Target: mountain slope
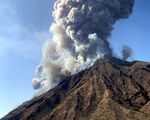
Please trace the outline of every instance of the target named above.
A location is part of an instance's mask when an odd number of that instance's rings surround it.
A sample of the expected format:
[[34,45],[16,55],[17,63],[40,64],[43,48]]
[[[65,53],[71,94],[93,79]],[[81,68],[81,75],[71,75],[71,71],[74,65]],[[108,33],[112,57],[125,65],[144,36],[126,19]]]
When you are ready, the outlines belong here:
[[150,63],[134,61],[135,62],[125,62],[115,58],[108,59],[103,59],[97,60],[93,66],[75,75],[67,77],[66,79],[61,82],[58,86],[44,94],[29,101],[28,101],[13,111],[0,120],[109,120],[107,119],[114,120],[150,120]]

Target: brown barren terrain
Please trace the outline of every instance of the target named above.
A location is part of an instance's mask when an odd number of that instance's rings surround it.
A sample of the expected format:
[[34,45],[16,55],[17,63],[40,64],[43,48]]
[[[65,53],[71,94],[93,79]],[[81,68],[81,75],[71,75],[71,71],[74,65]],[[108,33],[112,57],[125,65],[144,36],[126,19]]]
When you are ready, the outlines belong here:
[[75,75],[70,76],[63,80],[58,86],[42,95],[31,100],[26,102],[16,109],[11,112],[0,120],[150,120],[150,63],[137,61],[131,62],[127,62],[114,58],[110,59],[103,59],[97,60],[93,66]]

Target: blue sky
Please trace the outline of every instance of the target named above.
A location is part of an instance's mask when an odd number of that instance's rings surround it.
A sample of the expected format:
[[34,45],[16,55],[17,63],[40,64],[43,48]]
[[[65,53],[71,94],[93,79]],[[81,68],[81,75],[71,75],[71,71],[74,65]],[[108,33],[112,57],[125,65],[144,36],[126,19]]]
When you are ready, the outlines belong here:
[[[31,98],[35,92],[32,88],[31,84],[31,80],[34,76],[34,71],[35,67],[39,64],[41,57],[41,50],[42,46],[46,40],[48,40],[51,36],[49,32],[49,27],[52,21],[51,10],[52,12],[52,0],[0,0],[0,118],[23,102]],[[115,27],[109,39],[114,52],[118,56],[120,56],[120,51],[123,44],[130,46],[133,49],[134,53],[132,59],[137,60],[150,61],[150,23],[149,25],[150,17],[149,13],[150,11],[150,0],[136,0],[136,4],[132,16],[127,20],[121,20],[116,23],[114,27]]]
[[148,0],[135,0],[135,6],[132,15],[128,18],[130,19],[121,20],[116,23],[114,27],[115,27],[110,38],[111,45],[115,53],[116,54],[120,56],[121,47],[124,45],[128,45],[129,46],[133,49],[133,53],[134,53],[132,57],[133,60],[137,60],[150,61],[150,26],[149,22],[150,20],[150,16],[149,11],[150,13],[150,6],[149,8],[150,1]]

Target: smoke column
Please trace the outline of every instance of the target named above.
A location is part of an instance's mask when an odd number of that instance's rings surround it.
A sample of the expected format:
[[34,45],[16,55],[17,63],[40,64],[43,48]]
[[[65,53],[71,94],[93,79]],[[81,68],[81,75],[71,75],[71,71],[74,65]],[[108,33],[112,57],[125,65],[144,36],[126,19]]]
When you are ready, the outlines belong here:
[[131,48],[128,46],[124,45],[122,48],[121,54],[122,52],[122,58],[124,61],[128,59],[128,58],[132,56],[133,52]]
[[48,90],[56,85],[67,76],[71,74],[74,74],[92,65],[97,58],[108,57],[112,57],[112,51],[107,40],[110,35],[113,28],[114,23],[119,19],[126,18],[132,13],[132,9],[134,4],[134,0],[55,0],[53,13],[54,21],[51,26],[50,29],[53,35],[52,40],[46,43],[43,48],[43,57],[41,61],[41,64],[37,67],[36,72],[37,76],[32,80],[33,87],[36,89],[41,88],[39,89]]

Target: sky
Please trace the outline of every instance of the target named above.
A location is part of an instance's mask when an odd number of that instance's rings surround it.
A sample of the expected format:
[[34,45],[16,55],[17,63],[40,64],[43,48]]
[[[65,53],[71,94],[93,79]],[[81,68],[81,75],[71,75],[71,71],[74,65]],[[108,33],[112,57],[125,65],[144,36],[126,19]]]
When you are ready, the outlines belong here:
[[[0,118],[7,114],[10,111],[18,106],[23,102],[32,98],[36,91],[32,87],[31,81],[35,74],[34,72],[35,68],[40,62],[42,54],[41,50],[44,43],[51,38],[51,34],[49,32],[49,27],[53,20],[51,14],[53,5],[52,0],[0,0]],[[132,60],[150,61],[150,23],[149,25],[150,17],[149,13],[150,11],[150,6],[149,8],[150,0],[136,0],[136,3],[134,7],[133,13],[129,19],[121,20],[117,22],[114,26],[114,31],[113,29],[112,34],[109,38],[110,43],[115,55],[116,56],[120,57],[120,52],[123,45],[127,45],[131,47],[134,53],[132,57]]]

